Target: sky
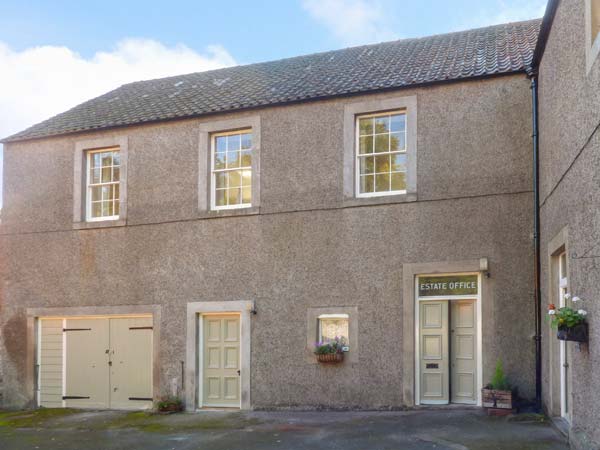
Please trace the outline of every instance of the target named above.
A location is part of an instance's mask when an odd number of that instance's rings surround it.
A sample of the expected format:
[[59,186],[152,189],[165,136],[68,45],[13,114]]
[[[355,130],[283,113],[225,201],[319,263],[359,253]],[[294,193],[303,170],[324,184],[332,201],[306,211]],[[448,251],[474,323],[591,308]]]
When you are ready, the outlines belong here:
[[[127,1],[1,0],[0,5],[0,137],[5,137],[128,82],[270,60],[363,44],[449,32],[495,24],[542,17],[547,0],[307,0],[221,1],[187,0],[170,1],[136,0]],[[2,148],[0,144],[0,167],[2,162]]]

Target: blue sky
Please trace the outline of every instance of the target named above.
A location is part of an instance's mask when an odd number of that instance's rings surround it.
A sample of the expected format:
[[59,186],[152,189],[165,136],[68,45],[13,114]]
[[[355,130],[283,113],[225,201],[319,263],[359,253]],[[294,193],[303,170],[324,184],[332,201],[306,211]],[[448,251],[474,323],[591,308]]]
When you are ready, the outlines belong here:
[[441,33],[537,17],[543,14],[546,0],[458,0],[454,1],[428,0],[345,0],[187,1],[63,1],[1,0],[0,5],[0,136],[4,137],[127,82],[221,67],[269,60],[361,44]]

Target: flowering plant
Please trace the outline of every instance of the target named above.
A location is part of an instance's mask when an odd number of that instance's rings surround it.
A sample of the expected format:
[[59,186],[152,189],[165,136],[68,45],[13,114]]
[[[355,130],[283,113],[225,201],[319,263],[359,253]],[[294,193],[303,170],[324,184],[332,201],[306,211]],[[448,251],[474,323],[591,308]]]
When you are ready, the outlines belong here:
[[[583,309],[576,309],[566,306],[557,309],[554,304],[550,304],[548,308],[548,314],[551,319],[551,324],[554,328],[563,329],[572,328],[582,323],[584,323],[587,312]],[[570,300],[574,303],[578,303],[582,300],[576,296],[572,297],[568,292],[565,296],[565,300]]]
[[318,355],[321,354],[334,354],[343,352],[343,347],[346,345],[343,337],[337,337],[337,335],[334,339],[326,342],[316,342],[315,345],[314,353]]

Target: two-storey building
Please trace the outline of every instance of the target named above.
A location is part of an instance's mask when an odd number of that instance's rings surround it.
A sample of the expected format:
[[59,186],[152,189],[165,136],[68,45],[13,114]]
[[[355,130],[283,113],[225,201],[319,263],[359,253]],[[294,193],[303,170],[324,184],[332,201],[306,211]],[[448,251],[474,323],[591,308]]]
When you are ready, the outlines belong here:
[[[388,408],[432,404],[481,404],[481,389],[489,380],[498,359],[524,399],[535,396],[533,218],[530,68],[541,21],[534,20],[429,37],[364,46],[282,60],[128,84],[4,140],[4,198],[0,236],[1,267],[0,308],[2,390],[4,406],[144,408],[165,394],[183,396],[189,410],[206,407],[265,408]],[[313,343],[344,337],[344,361],[338,365],[317,363]]]

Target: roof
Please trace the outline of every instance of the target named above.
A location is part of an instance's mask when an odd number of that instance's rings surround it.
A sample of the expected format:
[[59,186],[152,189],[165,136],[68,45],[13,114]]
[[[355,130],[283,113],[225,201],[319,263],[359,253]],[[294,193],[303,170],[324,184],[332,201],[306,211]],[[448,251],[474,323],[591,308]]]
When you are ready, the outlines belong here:
[[537,19],[426,37],[400,40],[308,55],[274,61],[234,67],[127,84],[11,136],[3,141],[8,142],[167,120],[187,118],[216,113],[361,93],[395,89],[403,87],[525,71],[531,63],[541,21]]

